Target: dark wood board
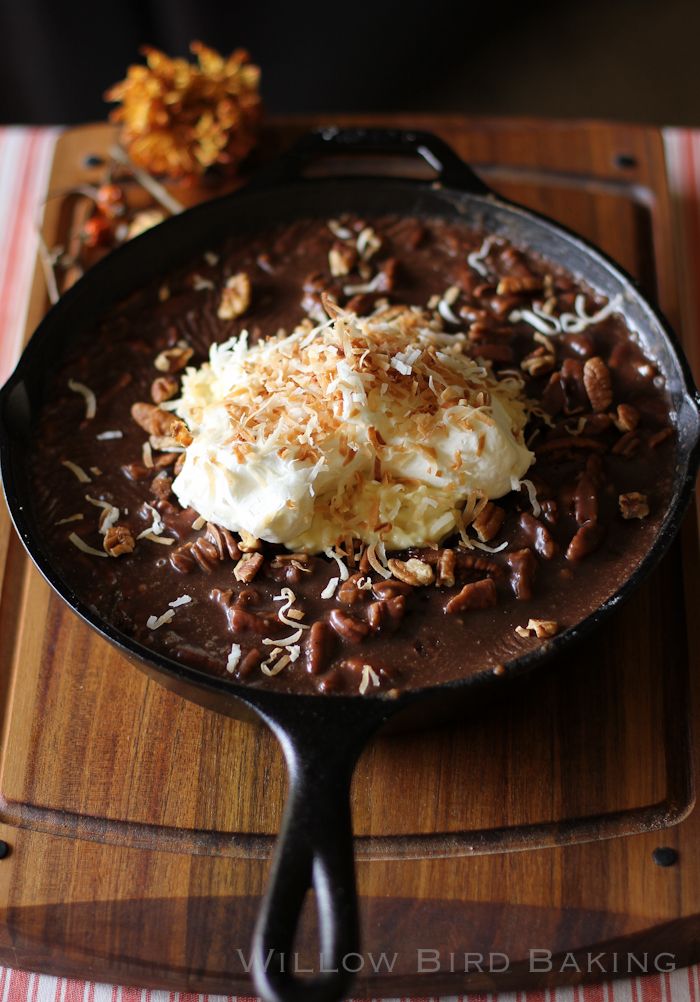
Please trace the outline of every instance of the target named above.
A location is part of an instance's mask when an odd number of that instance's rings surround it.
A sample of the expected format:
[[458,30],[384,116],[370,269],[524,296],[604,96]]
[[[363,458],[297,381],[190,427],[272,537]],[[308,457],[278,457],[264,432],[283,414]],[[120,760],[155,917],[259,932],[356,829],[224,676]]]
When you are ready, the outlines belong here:
[[[647,585],[583,648],[519,692],[457,726],[376,740],[361,759],[353,789],[365,963],[355,992],[388,996],[555,983],[584,977],[573,968],[540,973],[528,970],[528,950],[673,952],[678,965],[700,957],[700,824],[692,807],[695,751],[687,736],[699,709],[696,681],[687,670],[697,657],[697,560],[694,516],[689,516],[682,539]],[[24,554],[0,511],[0,704],[4,731],[0,781],[0,834],[13,849],[0,864],[0,961],[16,966],[125,983],[215,991],[250,991],[244,960],[286,792],[282,759],[273,738],[262,729],[208,713],[151,683],[82,625],[49,591]],[[495,189],[560,220],[594,240],[636,276],[679,326],[670,215],[661,137],[657,130],[605,125],[450,118],[381,120],[436,130],[479,170]],[[114,132],[104,125],[64,132],[57,147],[51,185],[56,190],[90,178],[83,157],[107,149]],[[63,242],[71,213],[59,198],[49,203],[43,232],[48,245]],[[265,136],[265,156],[288,145],[311,121],[272,122]],[[463,953],[507,953],[509,971],[464,973]],[[46,308],[45,289],[37,272],[28,326],[30,332]],[[678,849],[678,863],[667,869],[654,864],[651,853],[660,844]],[[392,972],[372,973],[371,959],[382,951],[398,955]],[[439,949],[443,969],[434,972],[431,954],[419,975],[416,952]]]

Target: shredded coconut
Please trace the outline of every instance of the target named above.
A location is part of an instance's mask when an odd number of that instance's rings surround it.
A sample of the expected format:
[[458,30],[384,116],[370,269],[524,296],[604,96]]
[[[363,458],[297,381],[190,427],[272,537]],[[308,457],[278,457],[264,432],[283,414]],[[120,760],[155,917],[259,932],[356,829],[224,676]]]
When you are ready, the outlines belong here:
[[173,601],[169,603],[170,608],[174,609],[187,604],[191,603],[192,599],[191,596],[185,594],[179,597]]
[[336,576],[330,578],[330,579],[319,596],[323,599],[329,599],[334,596],[341,579]]
[[95,417],[97,406],[96,398],[94,392],[88,387],[82,383],[69,378],[68,385],[70,390],[81,395],[85,401],[85,419],[90,420]]
[[60,525],[69,523],[81,520],[83,520],[84,516],[82,513],[77,513],[66,517],[59,520],[54,523],[56,525]]
[[88,483],[92,482],[90,476],[86,473],[84,469],[74,462],[67,460],[65,460],[60,464],[72,472],[81,483]]
[[170,622],[175,617],[175,609],[170,608],[161,615],[159,616],[152,615],[148,617],[146,624],[147,628],[151,630],[157,630],[163,625]]
[[226,664],[226,670],[231,673],[233,673],[237,667],[241,659],[242,654],[242,650],[240,645],[234,642],[231,647]]
[[96,435],[96,439],[101,441],[108,440],[121,439],[123,436],[123,432],[120,430],[109,430],[103,432]]
[[71,533],[68,538],[78,549],[87,554],[100,557],[105,557],[109,556],[103,551],[98,550],[92,547],[88,544],[80,537],[75,533]]
[[362,674],[359,689],[359,693],[364,695],[369,687],[370,683],[377,688],[380,684],[380,680],[378,675],[370,665],[366,664],[362,666]]

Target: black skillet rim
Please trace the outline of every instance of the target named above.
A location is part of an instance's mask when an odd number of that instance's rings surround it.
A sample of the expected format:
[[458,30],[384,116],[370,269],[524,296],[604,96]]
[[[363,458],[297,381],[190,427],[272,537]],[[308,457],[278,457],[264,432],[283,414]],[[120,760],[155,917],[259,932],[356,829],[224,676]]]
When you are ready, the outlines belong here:
[[[166,677],[180,679],[200,689],[235,698],[250,705],[257,705],[260,698],[286,702],[290,698],[318,707],[328,698],[336,705],[358,706],[362,701],[398,709],[424,696],[481,687],[490,682],[517,678],[546,663],[595,630],[640,585],[666,553],[678,532],[693,491],[696,473],[700,462],[700,397],[682,347],[663,313],[640,291],[638,282],[599,248],[575,232],[543,214],[525,208],[487,190],[466,193],[558,231],[627,288],[658,324],[682,379],[684,397],[695,410],[694,439],[676,459],[685,467],[681,483],[677,486],[656,538],[634,572],[593,613],[533,650],[504,663],[505,672],[496,676],[492,668],[429,686],[404,690],[392,698],[384,694],[315,695],[271,690],[235,682],[180,663],[139,644],[94,613],[61,578],[25,520],[22,500],[16,493],[10,478],[15,445],[0,425],[0,471],[6,501],[15,528],[29,556],[49,585],[83,621],[117,648],[130,661],[139,663]],[[131,242],[116,249],[91,268],[47,313],[26,345],[14,370],[0,391],[0,419],[5,400],[27,371],[36,366],[48,319],[80,297],[82,283],[115,267],[114,260],[130,252]],[[352,180],[397,186],[410,185],[414,191],[430,187],[429,182],[366,176]],[[138,241],[167,239],[169,229],[177,227],[180,216],[174,216],[138,237]],[[260,190],[257,184],[188,209],[188,215]],[[326,185],[349,178],[330,177],[290,182],[275,187]],[[448,185],[432,184],[445,195],[463,199],[466,192]]]

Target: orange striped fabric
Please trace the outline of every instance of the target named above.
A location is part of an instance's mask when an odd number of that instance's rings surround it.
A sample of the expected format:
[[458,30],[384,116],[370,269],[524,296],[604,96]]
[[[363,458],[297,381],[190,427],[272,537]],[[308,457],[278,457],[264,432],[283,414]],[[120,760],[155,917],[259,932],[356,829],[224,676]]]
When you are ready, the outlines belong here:
[[[0,259],[0,383],[8,376],[19,354],[37,248],[37,228],[46,192],[57,129],[0,128],[0,231],[5,249]],[[692,360],[700,362],[700,150],[700,132],[669,128],[664,134],[669,181],[674,201],[676,250],[681,298],[683,340]],[[668,973],[612,981],[587,987],[571,987],[543,991],[444,997],[457,1002],[700,1002],[700,965]],[[0,1002],[226,1002],[254,1002],[253,997],[213,996],[106,985],[0,967]],[[420,1002],[414,998],[403,1002]]]

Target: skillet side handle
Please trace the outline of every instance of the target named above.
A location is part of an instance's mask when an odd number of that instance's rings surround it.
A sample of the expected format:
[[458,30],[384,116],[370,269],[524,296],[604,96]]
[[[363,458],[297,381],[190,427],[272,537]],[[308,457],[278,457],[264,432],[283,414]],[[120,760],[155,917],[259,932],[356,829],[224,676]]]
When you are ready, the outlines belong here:
[[[371,734],[392,714],[391,708],[375,700],[361,701],[358,708],[330,697],[309,698],[313,704],[286,708],[283,713],[269,711],[269,704],[259,710],[282,744],[289,770],[290,790],[268,884],[253,938],[252,967],[256,988],[266,1002],[336,1002],[344,997],[353,975],[353,959],[357,962],[359,931],[350,806],[350,786],[355,763]],[[304,977],[295,952],[295,937],[307,891],[315,891],[320,944],[313,957],[313,977]]]
[[253,183],[265,186],[282,182],[299,180],[307,167],[312,161],[326,157],[360,154],[394,155],[398,157],[417,157],[423,160],[437,173],[433,182],[474,194],[489,195],[492,191],[443,139],[430,132],[384,128],[341,128],[329,126],[311,131],[303,136],[270,167],[264,168]]

